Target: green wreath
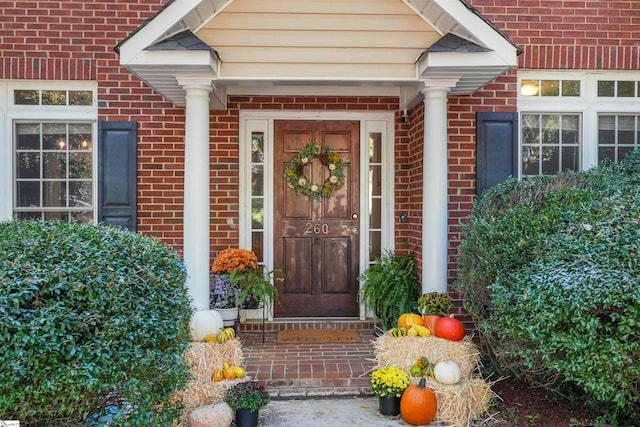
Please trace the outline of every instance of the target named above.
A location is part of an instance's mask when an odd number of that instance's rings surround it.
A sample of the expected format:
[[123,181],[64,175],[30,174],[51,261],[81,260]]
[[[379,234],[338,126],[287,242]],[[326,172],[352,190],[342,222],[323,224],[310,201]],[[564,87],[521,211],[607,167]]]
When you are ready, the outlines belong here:
[[[289,188],[295,189],[299,194],[303,194],[311,198],[324,197],[331,197],[337,190],[343,186],[345,178],[343,164],[340,155],[334,152],[328,147],[319,145],[314,141],[310,141],[299,153],[294,156],[289,165],[285,170],[284,176],[288,182]],[[304,168],[315,158],[319,159],[321,163],[329,169],[330,175],[322,185],[311,183],[308,178],[304,175]]]

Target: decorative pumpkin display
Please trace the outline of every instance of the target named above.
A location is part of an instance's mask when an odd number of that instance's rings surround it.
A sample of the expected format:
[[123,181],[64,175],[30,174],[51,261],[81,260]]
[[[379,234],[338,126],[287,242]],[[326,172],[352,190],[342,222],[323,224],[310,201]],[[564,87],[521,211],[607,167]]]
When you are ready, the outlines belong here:
[[460,367],[456,362],[452,361],[444,361],[437,363],[433,369],[433,377],[440,383],[449,385],[456,384],[460,381],[462,376]]
[[235,376],[235,378],[242,378],[245,376],[245,372],[246,373],[244,368],[237,366],[230,366],[231,370],[234,372]]
[[423,376],[423,367],[422,369],[419,365],[415,364],[410,369],[410,375],[413,377],[418,377]]
[[229,380],[234,380],[236,376],[234,370],[230,368],[232,367],[226,362],[224,362],[223,365],[223,373],[224,379]]
[[426,357],[420,357],[417,362],[417,364],[422,370],[424,376],[433,377],[434,368],[434,364],[429,361]]
[[403,392],[400,403],[401,417],[408,423],[414,425],[422,425],[430,423],[434,419],[437,408],[437,403],[434,391],[425,387],[426,381],[423,376],[418,385],[411,385]]
[[431,334],[430,330],[426,327],[418,325],[413,325],[409,328],[408,335],[415,336],[427,337],[431,335]]
[[203,340],[204,342],[213,343],[217,343],[217,334],[210,334],[206,336],[205,336]]
[[465,331],[464,326],[460,321],[456,319],[452,315],[449,317],[443,317],[438,320],[435,326],[435,335],[440,338],[447,339],[453,341],[458,341],[463,339],[465,335]]
[[211,334],[218,334],[223,328],[223,321],[219,313],[214,310],[202,310],[194,313],[190,321],[191,341],[202,341],[207,336]]
[[423,326],[423,321],[421,316],[417,314],[413,313],[403,313],[398,319],[398,326],[403,328],[408,329],[413,325]]
[[226,328],[219,333],[217,337],[217,342],[222,344],[234,338],[235,338],[235,331],[234,329],[229,327],[230,328]]
[[214,382],[219,382],[223,380],[223,370],[219,369],[215,369],[212,378]]
[[407,329],[402,327],[396,327],[388,330],[388,334],[393,337],[399,337],[406,336],[407,334]]

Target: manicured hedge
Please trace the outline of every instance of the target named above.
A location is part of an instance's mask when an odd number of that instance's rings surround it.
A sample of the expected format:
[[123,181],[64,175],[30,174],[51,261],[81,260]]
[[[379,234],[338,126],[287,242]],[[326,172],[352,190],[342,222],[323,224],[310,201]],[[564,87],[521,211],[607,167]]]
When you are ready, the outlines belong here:
[[170,425],[180,414],[180,405],[169,402],[171,392],[185,384],[189,377],[188,367],[182,356],[189,342],[189,321],[192,311],[185,285],[185,269],[177,254],[155,240],[117,228],[55,222],[12,221],[0,223],[0,360],[0,419],[18,419],[25,425],[51,426],[56,425],[102,425],[108,413],[112,425],[145,426]]
[[571,398],[582,400],[626,422],[636,422],[640,409],[640,254],[640,152],[636,152],[617,165],[603,166],[584,172],[522,180],[510,180],[489,190],[474,206],[460,247],[459,272],[456,286],[465,296],[467,308],[476,320],[485,355],[499,374],[513,376]]

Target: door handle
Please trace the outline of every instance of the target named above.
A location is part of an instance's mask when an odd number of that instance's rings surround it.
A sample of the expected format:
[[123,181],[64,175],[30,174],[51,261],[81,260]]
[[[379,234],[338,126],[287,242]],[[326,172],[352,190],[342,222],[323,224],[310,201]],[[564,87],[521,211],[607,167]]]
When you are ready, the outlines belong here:
[[358,218],[358,214],[357,213],[353,213],[352,215],[352,219],[355,220],[359,219]]
[[359,231],[357,227],[356,229],[355,227],[351,229],[351,233],[354,235],[358,235]]

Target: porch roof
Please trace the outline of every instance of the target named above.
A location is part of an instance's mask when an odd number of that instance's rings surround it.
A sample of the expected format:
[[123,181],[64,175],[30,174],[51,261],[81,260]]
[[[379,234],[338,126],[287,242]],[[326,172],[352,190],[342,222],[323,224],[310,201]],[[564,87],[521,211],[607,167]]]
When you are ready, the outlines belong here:
[[[310,1],[300,2],[273,1],[260,3],[252,0],[172,0],[117,46],[122,65],[178,106],[185,105],[185,93],[175,77],[182,76],[212,78],[214,87],[211,108],[226,108],[226,95],[251,91],[259,95],[262,89],[299,92],[304,88],[351,88],[351,92],[397,94],[404,109],[415,103],[426,80],[441,79],[458,80],[451,94],[468,94],[473,93],[517,64],[518,47],[490,22],[464,0],[355,0],[338,3]],[[239,26],[243,19],[252,27],[261,26],[255,37],[241,40],[248,32]],[[278,9],[289,8],[278,16]],[[283,21],[284,16],[291,16],[291,21]]]

